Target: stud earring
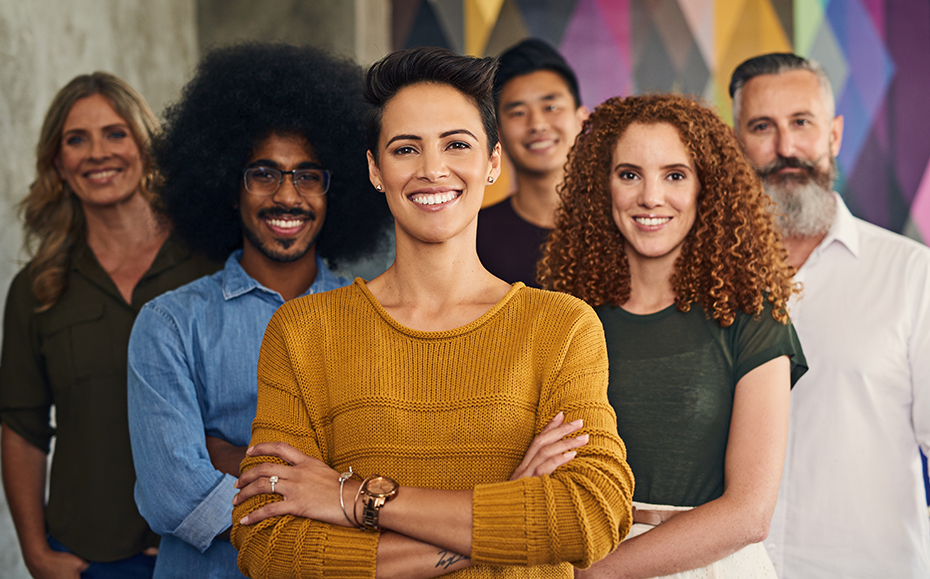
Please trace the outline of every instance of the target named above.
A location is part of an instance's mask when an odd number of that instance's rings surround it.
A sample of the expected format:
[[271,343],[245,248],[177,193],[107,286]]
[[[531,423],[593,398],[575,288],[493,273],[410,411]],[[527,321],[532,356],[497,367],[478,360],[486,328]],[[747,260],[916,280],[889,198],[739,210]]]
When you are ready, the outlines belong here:
[[376,190],[381,191],[382,191],[382,187],[380,184],[375,186]]
[[489,184],[493,184],[494,182],[494,178],[490,176],[489,176],[487,180]]

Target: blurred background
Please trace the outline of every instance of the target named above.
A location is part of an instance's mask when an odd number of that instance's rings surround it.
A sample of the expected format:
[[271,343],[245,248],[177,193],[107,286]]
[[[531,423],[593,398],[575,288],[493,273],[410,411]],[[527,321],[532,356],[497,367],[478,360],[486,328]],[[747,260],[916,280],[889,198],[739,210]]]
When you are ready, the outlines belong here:
[[[0,0],[0,297],[4,302],[10,281],[25,262],[18,206],[34,176],[34,150],[43,116],[56,91],[75,75],[104,69],[123,78],[143,94],[157,113],[176,100],[205,49],[246,39],[317,45],[354,58],[365,67],[392,50],[420,45],[444,46],[462,54],[493,55],[527,36],[543,37],[561,50],[580,78],[582,102],[592,108],[610,96],[675,91],[701,96],[729,121],[728,79],[738,62],[763,52],[790,51],[819,60],[829,73],[845,125],[838,189],[855,215],[927,243],[930,239],[930,4],[927,0],[166,0]],[[11,579],[28,578],[4,500],[0,498],[0,576]],[[487,203],[507,195],[511,182],[505,176],[487,192]]]

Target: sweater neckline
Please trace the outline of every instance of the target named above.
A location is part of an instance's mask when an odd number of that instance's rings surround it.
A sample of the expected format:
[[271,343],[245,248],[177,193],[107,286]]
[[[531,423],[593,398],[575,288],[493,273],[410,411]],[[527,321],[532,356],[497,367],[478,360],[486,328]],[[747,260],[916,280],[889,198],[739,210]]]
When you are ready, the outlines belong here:
[[354,286],[358,288],[367,299],[378,314],[390,325],[398,331],[412,337],[428,339],[444,339],[465,334],[474,330],[485,324],[507,305],[518,292],[526,287],[523,282],[515,282],[504,296],[486,312],[472,322],[459,327],[441,331],[425,331],[413,329],[402,324],[391,316],[371,292],[363,278],[355,277]]

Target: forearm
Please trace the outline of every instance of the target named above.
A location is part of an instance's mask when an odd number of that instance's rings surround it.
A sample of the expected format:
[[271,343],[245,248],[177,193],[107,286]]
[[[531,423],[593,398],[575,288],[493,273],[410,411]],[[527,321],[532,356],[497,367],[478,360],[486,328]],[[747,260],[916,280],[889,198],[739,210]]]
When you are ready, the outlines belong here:
[[377,579],[429,579],[467,567],[472,564],[469,557],[393,532],[383,532],[380,538],[377,551],[377,566],[376,575]]
[[576,577],[587,579],[603,578],[622,579],[651,578],[703,567],[724,558],[750,544],[761,541],[765,535],[771,515],[770,511],[754,507],[750,504],[721,498],[691,510],[682,512],[671,519],[638,536],[622,542],[618,548],[604,559],[585,570],[576,572]]
[[20,543],[24,558],[28,559],[48,549],[44,516],[44,496],[47,465],[47,456],[42,450],[34,446],[4,423],[0,437],[0,451],[2,451],[2,478],[7,501]]
[[[471,551],[472,527],[472,491],[433,490],[413,487],[402,487],[395,498],[382,507],[379,517],[380,527],[455,553],[469,555]],[[356,507],[359,520],[361,520],[362,507],[360,500]]]

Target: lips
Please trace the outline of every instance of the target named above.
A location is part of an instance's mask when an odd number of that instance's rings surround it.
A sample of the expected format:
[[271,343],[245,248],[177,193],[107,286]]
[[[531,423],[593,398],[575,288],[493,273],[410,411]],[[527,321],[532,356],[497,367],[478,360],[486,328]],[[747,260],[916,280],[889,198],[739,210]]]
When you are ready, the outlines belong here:
[[272,231],[277,236],[286,236],[293,235],[303,227],[306,222],[315,220],[315,213],[298,208],[294,208],[287,210],[275,208],[259,211],[258,216]]
[[104,182],[108,180],[121,172],[121,169],[111,168],[105,169],[97,169],[83,173],[84,178],[93,182]]

